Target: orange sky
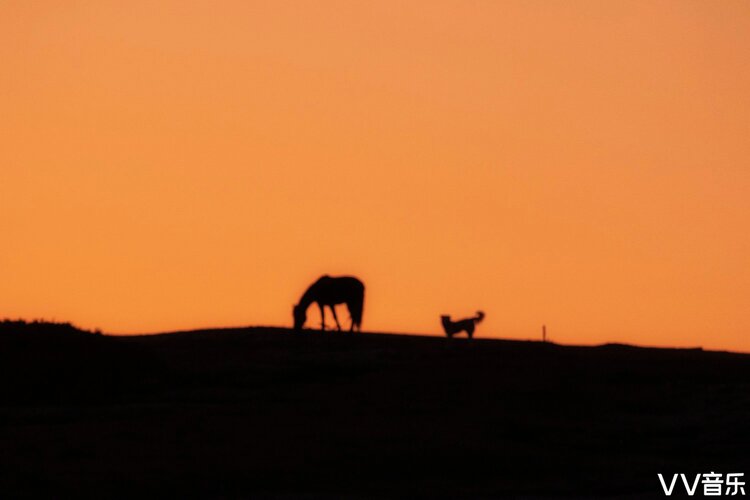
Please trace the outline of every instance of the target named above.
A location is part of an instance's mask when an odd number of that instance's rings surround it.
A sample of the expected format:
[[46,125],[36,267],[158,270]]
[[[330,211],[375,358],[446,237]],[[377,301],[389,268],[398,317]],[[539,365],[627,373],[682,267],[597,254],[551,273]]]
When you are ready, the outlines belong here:
[[0,316],[55,319],[120,333],[256,324],[290,325],[292,304],[319,274],[355,274],[368,285],[363,329],[438,333],[439,314],[468,315],[481,308],[488,314],[477,335],[536,339],[544,322],[553,340],[565,343],[619,342],[750,350],[750,2],[452,1],[371,2],[341,1],[16,1],[0,5],[0,232]]

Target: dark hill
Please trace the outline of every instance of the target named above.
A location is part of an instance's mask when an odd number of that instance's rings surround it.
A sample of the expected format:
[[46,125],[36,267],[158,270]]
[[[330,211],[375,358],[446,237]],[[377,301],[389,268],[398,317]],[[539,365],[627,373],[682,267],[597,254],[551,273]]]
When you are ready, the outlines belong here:
[[397,335],[294,333],[284,329],[256,328],[188,332],[140,337],[110,337],[73,330],[3,329],[0,324],[0,489],[4,496],[101,497],[163,496],[174,497],[348,498],[411,497],[606,496],[663,497],[656,473],[750,472],[750,356],[731,353],[621,346],[581,347],[499,340],[462,340]]

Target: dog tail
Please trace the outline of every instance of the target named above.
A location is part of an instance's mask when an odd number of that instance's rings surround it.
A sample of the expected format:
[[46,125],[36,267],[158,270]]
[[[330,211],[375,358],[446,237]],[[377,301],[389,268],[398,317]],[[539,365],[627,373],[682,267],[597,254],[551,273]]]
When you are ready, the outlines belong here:
[[484,319],[485,315],[482,311],[477,311],[477,315],[474,319],[475,323],[479,323],[480,322]]

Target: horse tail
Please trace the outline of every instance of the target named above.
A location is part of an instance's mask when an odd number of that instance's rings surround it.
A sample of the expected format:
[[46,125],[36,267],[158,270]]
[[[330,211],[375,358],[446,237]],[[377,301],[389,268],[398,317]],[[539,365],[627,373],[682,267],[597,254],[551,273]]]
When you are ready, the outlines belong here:
[[475,323],[479,323],[480,322],[484,319],[485,315],[482,311],[477,311],[477,315],[474,319]]
[[363,314],[364,302],[364,285],[362,285],[357,291],[353,300],[350,311],[353,325],[357,327],[357,330],[361,331],[361,326]]

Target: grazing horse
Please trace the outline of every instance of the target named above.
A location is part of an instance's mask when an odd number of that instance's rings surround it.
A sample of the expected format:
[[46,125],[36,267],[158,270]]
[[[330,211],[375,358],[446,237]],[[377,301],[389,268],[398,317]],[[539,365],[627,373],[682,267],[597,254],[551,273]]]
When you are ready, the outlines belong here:
[[302,296],[298,304],[293,307],[294,329],[298,330],[302,328],[307,318],[307,310],[313,302],[317,303],[321,313],[321,330],[325,330],[325,306],[329,307],[333,314],[338,330],[342,331],[336,314],[335,305],[343,303],[347,305],[351,319],[350,331],[356,329],[361,331],[364,297],[364,284],[356,278],[347,276],[335,277],[324,275],[309,287]]

